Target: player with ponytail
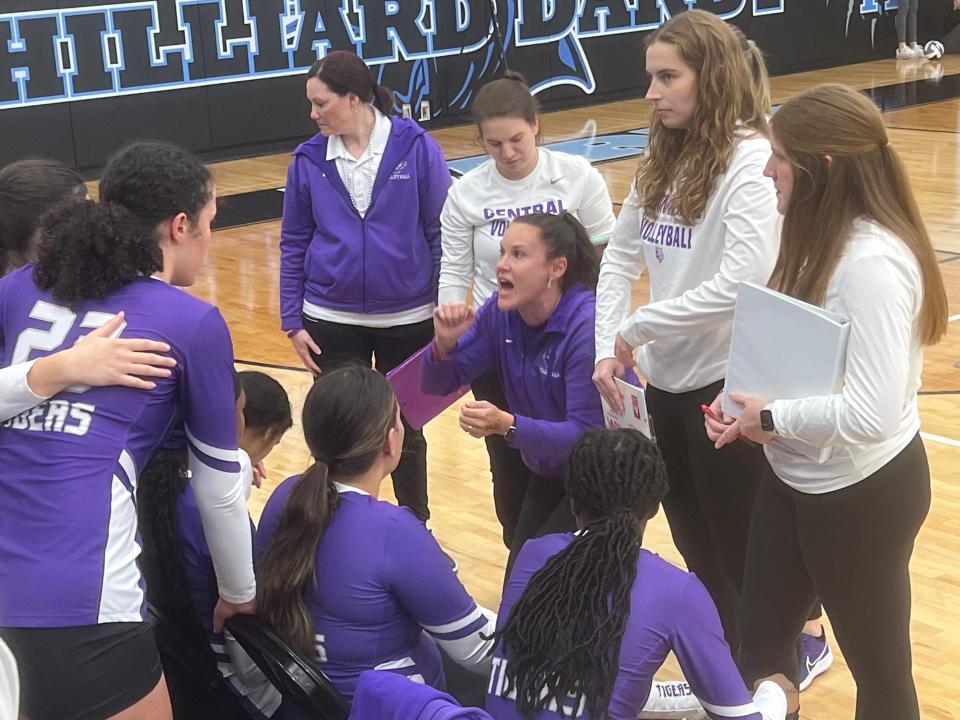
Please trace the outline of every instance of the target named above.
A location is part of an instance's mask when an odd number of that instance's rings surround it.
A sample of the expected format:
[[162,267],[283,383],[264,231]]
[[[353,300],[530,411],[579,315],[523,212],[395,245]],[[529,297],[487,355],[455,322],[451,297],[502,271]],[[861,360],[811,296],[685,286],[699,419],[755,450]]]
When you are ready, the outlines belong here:
[[266,504],[257,533],[256,548],[260,611],[302,652],[317,659],[320,667],[343,694],[351,698],[360,673],[373,668],[390,669],[444,690],[445,680],[441,652],[480,679],[488,673],[493,614],[476,605],[455,575],[436,540],[410,510],[377,499],[383,479],[396,467],[402,453],[404,430],[395,396],[385,376],[357,364],[321,374],[307,395],[303,412],[304,436],[315,462],[302,474],[281,482]]

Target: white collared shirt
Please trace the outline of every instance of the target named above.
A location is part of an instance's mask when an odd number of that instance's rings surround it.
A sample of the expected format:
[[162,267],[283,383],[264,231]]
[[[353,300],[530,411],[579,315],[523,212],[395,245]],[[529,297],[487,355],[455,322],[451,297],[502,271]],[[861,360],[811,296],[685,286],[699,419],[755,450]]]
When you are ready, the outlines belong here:
[[328,138],[326,160],[335,161],[340,177],[347,189],[359,214],[363,217],[371,202],[373,187],[391,131],[391,120],[374,107],[370,107],[374,114],[374,124],[368,145],[358,158],[354,157],[346,148],[340,135],[332,135]]

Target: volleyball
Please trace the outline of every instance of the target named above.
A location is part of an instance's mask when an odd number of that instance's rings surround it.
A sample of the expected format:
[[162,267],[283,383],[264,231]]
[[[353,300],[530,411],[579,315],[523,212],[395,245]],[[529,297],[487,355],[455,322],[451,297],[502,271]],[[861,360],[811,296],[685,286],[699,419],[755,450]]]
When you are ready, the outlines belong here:
[[926,43],[924,47],[924,56],[928,59],[938,59],[942,58],[945,52],[943,44],[939,41],[935,40],[931,40]]

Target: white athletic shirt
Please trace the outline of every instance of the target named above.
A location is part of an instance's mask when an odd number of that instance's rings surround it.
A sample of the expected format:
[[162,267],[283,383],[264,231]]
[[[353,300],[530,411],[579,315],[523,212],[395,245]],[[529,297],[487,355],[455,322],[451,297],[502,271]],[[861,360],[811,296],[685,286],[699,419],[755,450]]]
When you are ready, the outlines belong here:
[[921,383],[923,356],[918,324],[923,300],[923,281],[916,259],[900,238],[863,217],[855,222],[847,247],[827,287],[824,307],[847,318],[851,323],[842,393],[794,400],[771,399],[775,427],[780,435],[833,451],[823,464],[794,452],[775,440],[765,446],[767,458],[778,477],[798,491],[815,494],[846,488],[879,470],[904,449],[921,428],[916,396]]
[[[374,183],[390,136],[391,128],[391,119],[374,107],[374,125],[368,145],[359,158],[355,158],[346,148],[340,136],[332,135],[328,138],[326,159],[335,161],[338,173],[352,199],[357,212],[363,217],[369,207]],[[308,318],[349,325],[373,328],[386,328],[417,323],[432,319],[434,304],[429,304],[392,313],[368,314],[336,310],[311,303],[304,299],[303,312]]]
[[512,218],[537,212],[558,213],[565,210],[575,215],[585,227],[594,245],[607,242],[616,222],[607,186],[598,171],[584,158],[540,147],[537,166],[527,177],[517,181],[508,180],[500,174],[493,159],[489,159],[453,183],[441,215],[442,256],[439,283],[439,303],[464,302],[472,284],[474,308],[479,308],[496,290],[495,265],[499,257],[501,239]]
[[[645,218],[635,187],[623,204],[613,235],[603,257],[597,293],[596,360],[614,357],[615,336],[618,332],[637,349],[637,365],[649,382],[659,389],[677,393],[699,389],[725,377],[738,283],[744,280],[767,284],[779,251],[779,227],[773,182],[762,174],[771,152],[769,140],[757,134],[743,132],[726,172],[719,177],[701,219],[691,226],[670,213],[670,196],[666,199],[656,220]],[[631,312],[631,288],[646,266],[650,279],[650,302]]]
[[48,398],[36,395],[30,387],[26,376],[36,360],[18,363],[0,369],[0,423],[30,409]]

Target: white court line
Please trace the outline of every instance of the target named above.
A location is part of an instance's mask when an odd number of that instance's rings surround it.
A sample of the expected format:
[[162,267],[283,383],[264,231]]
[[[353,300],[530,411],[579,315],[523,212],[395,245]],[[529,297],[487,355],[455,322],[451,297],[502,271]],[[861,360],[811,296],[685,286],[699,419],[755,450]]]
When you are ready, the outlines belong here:
[[948,317],[948,322],[952,322],[956,320],[960,319],[960,314],[956,314]]
[[924,432],[920,433],[922,439],[926,441],[943,444],[960,448],[960,440],[935,434]]

